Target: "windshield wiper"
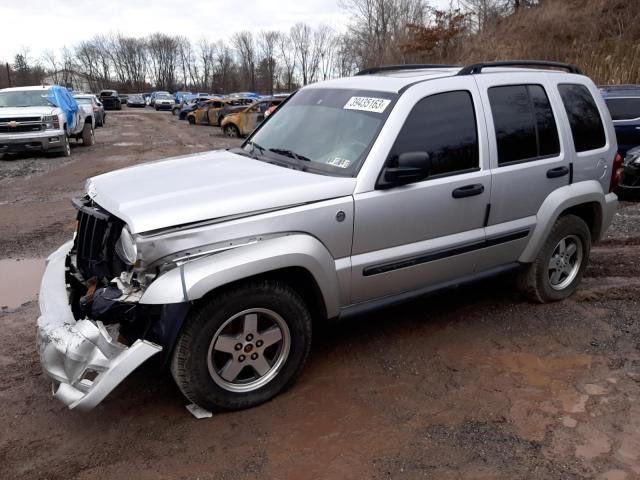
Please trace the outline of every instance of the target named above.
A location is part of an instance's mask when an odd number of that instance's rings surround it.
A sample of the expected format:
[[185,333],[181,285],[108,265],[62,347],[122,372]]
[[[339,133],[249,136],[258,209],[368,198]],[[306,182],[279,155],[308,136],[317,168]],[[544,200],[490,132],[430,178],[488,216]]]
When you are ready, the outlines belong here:
[[246,144],[251,145],[252,149],[250,152],[252,154],[254,153],[256,149],[260,151],[260,155],[264,156],[265,148],[256,143],[252,141],[251,141]]
[[312,160],[302,155],[298,154],[291,150],[286,149],[272,148],[271,147],[270,151],[275,153],[278,154],[290,157],[300,161],[305,161],[309,162]]
[[294,159],[297,165],[301,171],[307,171],[307,167],[303,162],[311,162],[311,159],[302,155],[298,154],[291,150],[285,149],[276,148],[272,148],[268,151],[284,156]]

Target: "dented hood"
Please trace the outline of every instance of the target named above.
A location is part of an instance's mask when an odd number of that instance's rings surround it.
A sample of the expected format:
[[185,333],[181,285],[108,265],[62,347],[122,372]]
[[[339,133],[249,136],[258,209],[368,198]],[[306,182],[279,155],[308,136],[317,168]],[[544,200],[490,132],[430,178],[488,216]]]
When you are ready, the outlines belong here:
[[356,180],[352,178],[333,177],[290,169],[256,160],[227,151],[212,151],[121,169],[95,177],[88,181],[87,192],[98,205],[126,222],[132,233],[140,233],[178,225],[232,216],[257,213],[261,211],[319,201],[353,194]]

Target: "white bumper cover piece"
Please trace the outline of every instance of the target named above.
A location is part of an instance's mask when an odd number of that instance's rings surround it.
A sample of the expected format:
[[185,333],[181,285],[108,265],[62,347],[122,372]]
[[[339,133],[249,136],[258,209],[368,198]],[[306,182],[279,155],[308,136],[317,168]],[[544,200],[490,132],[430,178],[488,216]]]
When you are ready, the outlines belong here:
[[130,348],[112,339],[102,323],[86,319],[78,321],[74,319],[69,303],[65,275],[65,259],[72,246],[72,241],[62,246],[47,259],[47,263],[40,290],[39,302],[41,314],[37,322],[37,345],[43,370],[53,381],[53,394],[71,409],[90,410],[98,404],[125,378],[142,363],[155,354],[161,351],[163,347],[144,340],[137,340]]

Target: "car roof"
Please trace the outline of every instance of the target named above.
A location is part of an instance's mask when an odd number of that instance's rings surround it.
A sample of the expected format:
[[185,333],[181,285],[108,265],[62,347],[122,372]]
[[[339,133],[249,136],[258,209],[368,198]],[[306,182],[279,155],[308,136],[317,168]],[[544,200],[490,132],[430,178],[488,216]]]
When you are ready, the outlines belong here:
[[[434,66],[426,68],[403,68],[399,65],[396,69],[380,71],[318,82],[304,87],[305,89],[328,88],[381,91],[392,93],[398,93],[410,86],[419,82],[457,76],[464,68],[459,66]],[[534,76],[546,75],[550,73],[559,74],[568,74],[565,72],[556,70],[533,68],[497,66],[486,65],[481,74],[485,75],[506,74],[520,72],[526,72]]]
[[44,90],[48,90],[53,86],[47,86],[42,85],[38,86],[30,86],[16,87],[12,87],[1,89],[0,90],[1,91],[33,91]]
[[640,96],[640,85],[610,85],[606,86],[599,86],[602,95],[605,99],[608,98],[624,97],[633,96]]

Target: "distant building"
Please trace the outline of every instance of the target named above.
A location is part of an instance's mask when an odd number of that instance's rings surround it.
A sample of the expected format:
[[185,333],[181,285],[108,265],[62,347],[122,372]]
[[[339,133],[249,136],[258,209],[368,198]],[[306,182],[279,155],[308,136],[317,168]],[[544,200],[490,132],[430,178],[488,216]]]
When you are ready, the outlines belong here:
[[48,74],[43,77],[42,82],[45,85],[57,85],[64,86],[76,92],[91,92],[91,87],[88,76],[70,69],[62,69]]

